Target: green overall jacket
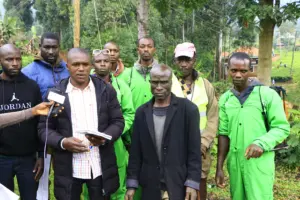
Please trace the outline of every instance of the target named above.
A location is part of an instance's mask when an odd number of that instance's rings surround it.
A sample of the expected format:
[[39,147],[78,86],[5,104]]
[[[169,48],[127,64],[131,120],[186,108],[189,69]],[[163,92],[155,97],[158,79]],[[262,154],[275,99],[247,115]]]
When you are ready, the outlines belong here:
[[[219,103],[219,135],[228,136],[230,140],[229,151],[227,157],[227,164],[230,180],[230,187],[231,195],[233,200],[240,200],[244,199],[251,200],[269,200],[273,199],[273,187],[275,170],[274,155],[273,148],[284,140],[289,134],[290,130],[290,126],[285,116],[282,100],[276,92],[268,87],[264,86],[255,86],[254,88],[243,104],[241,104],[238,98],[234,95],[232,91],[228,91],[221,96]],[[245,157],[245,149],[251,144],[255,144],[261,147],[264,151],[261,157],[256,159],[252,158],[248,160]],[[267,132],[262,113],[262,106],[260,102],[259,91],[260,90],[262,101],[267,112],[268,123],[271,129]]]

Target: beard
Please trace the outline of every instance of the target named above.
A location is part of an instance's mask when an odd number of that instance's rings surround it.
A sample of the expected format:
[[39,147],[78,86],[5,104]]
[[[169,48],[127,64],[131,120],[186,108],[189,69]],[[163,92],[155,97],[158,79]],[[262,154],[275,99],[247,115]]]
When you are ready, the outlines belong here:
[[17,77],[20,73],[21,69],[21,68],[17,70],[11,70],[4,67],[2,67],[3,73],[5,73],[5,75],[12,79],[13,78]]

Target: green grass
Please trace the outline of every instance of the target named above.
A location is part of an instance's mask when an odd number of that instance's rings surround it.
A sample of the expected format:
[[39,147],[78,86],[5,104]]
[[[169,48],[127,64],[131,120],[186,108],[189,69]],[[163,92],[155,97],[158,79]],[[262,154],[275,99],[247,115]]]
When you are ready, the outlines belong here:
[[[288,93],[287,100],[294,104],[300,105],[300,55],[300,51],[296,51],[294,57],[294,61],[293,68],[291,71],[292,53],[293,52],[287,52],[287,53],[283,51],[281,54],[281,58],[272,64],[272,76],[279,76],[283,77],[290,76],[292,75],[293,81],[290,83],[279,83],[276,85],[280,85],[284,86],[287,90]],[[284,66],[279,66],[281,61],[282,63],[287,65],[286,69]]]
[[[276,166],[276,175],[274,189],[274,200],[300,200],[300,180],[298,180],[294,177],[298,174],[296,169],[289,169],[285,167],[281,166]],[[215,183],[214,179],[216,170],[216,157],[214,157],[213,162],[208,179],[208,191],[209,199],[212,200],[230,200],[229,186],[229,182],[227,170],[225,170],[226,178],[226,188],[222,189],[215,187]],[[223,168],[226,169],[226,167]]]

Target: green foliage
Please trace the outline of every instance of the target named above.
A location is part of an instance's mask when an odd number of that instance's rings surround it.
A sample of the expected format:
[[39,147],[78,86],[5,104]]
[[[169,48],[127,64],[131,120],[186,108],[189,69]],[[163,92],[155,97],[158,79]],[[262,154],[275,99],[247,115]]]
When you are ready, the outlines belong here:
[[278,152],[277,156],[277,160],[283,164],[285,164],[291,167],[299,167],[300,165],[300,111],[291,109],[289,112],[291,116],[290,115],[290,120],[292,124],[291,131],[290,135],[287,140],[287,144],[289,145],[289,149]]
[[271,79],[274,80],[276,81],[274,82],[281,82],[279,83],[287,82],[292,80],[292,77],[290,76],[272,76]]
[[40,25],[41,24],[42,25],[45,32],[54,32],[58,33],[61,37],[62,43],[62,48],[70,48],[72,45],[72,39],[73,34],[72,23],[72,18],[70,17],[72,13],[72,6],[71,1],[67,0],[46,0],[48,1],[40,0],[35,0],[34,8],[36,9],[36,17]]
[[0,37],[1,41],[3,44],[8,43],[12,36],[16,35],[17,29],[17,18],[7,17],[5,17],[3,21],[0,21]]
[[30,30],[31,27],[33,23],[33,19],[32,12],[31,8],[34,2],[34,0],[4,0],[3,5],[6,11],[5,16],[16,17],[20,20],[17,22],[23,22],[18,24],[19,25],[24,25],[24,27],[27,31]]
[[220,82],[216,82],[212,83],[215,89],[216,95],[217,99],[218,98],[223,94],[229,89],[232,87],[232,83],[229,81],[218,81]]

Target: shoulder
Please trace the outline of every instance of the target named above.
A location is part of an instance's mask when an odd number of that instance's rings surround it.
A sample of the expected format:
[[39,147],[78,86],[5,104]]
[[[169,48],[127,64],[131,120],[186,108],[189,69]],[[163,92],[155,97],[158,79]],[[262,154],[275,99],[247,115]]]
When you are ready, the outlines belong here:
[[179,105],[180,105],[184,106],[187,111],[187,112],[191,112],[192,111],[197,110],[198,113],[198,109],[197,107],[194,103],[189,100],[185,98],[178,97],[174,95],[173,98],[175,98]]
[[22,71],[25,75],[27,73],[34,72],[36,68],[37,64],[38,65],[35,61],[22,68]]
[[233,93],[229,90],[227,91],[223,94],[221,96],[219,100],[219,105],[222,105],[226,103],[232,94]]

